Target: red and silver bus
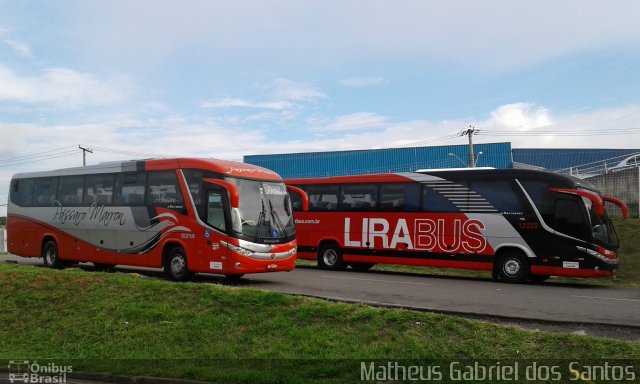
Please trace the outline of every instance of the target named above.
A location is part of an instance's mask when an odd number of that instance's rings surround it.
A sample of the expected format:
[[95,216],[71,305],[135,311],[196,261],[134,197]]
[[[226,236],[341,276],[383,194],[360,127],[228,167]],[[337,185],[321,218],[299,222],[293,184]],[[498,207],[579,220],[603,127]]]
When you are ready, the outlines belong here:
[[620,263],[617,256],[618,240],[614,227],[605,209],[605,201],[621,206],[625,218],[628,210],[621,200],[602,196],[592,184],[573,177],[539,171],[506,169],[462,169],[402,173],[285,180],[287,184],[304,190],[308,196],[309,211],[297,211],[303,202],[294,200],[299,258],[316,260],[321,269],[342,270],[348,266],[356,270],[367,270],[376,263],[483,270],[492,271],[495,278],[508,282],[541,281],[552,275],[582,277],[612,276]]
[[[92,262],[99,268],[108,268],[118,264],[123,265],[163,268],[167,275],[176,280],[185,280],[194,272],[223,274],[234,278],[249,273],[293,270],[296,257],[295,229],[288,190],[280,177],[272,171],[244,163],[216,160],[181,158],[104,163],[99,165],[42,172],[15,174],[11,181],[8,208],[7,238],[9,252],[19,256],[43,258],[46,266],[57,268],[79,262]],[[298,200],[307,200],[302,194]]]

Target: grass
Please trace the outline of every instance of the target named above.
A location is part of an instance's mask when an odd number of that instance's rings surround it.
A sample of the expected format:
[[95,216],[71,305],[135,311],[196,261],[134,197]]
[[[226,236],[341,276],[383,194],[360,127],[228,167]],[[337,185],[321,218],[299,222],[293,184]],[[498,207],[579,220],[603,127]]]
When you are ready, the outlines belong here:
[[210,380],[220,382],[351,382],[360,380],[360,361],[417,359],[421,361],[530,359],[543,360],[640,359],[640,343],[522,330],[436,314],[336,303],[264,291],[203,283],[175,283],[134,274],[87,272],[78,269],[52,270],[30,266],[0,264],[0,341],[0,359],[37,359],[41,363],[53,358],[58,365],[68,361],[76,371],[85,371]]
[[[625,286],[640,287],[640,219],[630,219],[626,220],[614,220],[614,224],[616,228],[621,246],[619,250],[620,264],[616,277],[614,279],[602,278],[576,278],[554,277],[551,281],[558,283],[617,286]],[[491,279],[491,273],[486,271],[482,271],[442,268],[416,267],[411,266],[377,264],[371,270],[405,273],[409,273],[436,276],[455,276],[471,278]],[[297,266],[315,266],[318,264],[314,261],[298,259]]]

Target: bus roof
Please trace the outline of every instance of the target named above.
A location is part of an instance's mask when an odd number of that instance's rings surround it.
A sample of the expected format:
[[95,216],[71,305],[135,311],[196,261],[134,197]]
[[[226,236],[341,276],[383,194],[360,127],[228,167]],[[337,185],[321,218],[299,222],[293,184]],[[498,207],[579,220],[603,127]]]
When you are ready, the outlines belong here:
[[313,178],[305,178],[289,179],[285,180],[287,184],[329,184],[352,183],[398,182],[403,182],[418,181],[420,175],[428,175],[453,181],[459,180],[498,177],[501,178],[518,178],[527,179],[548,180],[575,187],[580,186],[594,190],[598,190],[592,184],[584,180],[570,176],[546,171],[522,169],[464,168],[462,169],[451,169],[421,170],[418,172],[411,172],[380,174],[375,174]]
[[229,176],[242,178],[279,181],[281,180],[280,176],[276,173],[268,169],[253,165],[240,162],[213,159],[191,158],[170,158],[166,159],[155,159],[133,160],[118,162],[106,162],[95,165],[60,169],[48,171],[21,173],[13,175],[13,179],[24,178],[78,175],[108,173],[131,172],[142,171],[165,170],[176,169],[180,168],[187,169],[202,169]]

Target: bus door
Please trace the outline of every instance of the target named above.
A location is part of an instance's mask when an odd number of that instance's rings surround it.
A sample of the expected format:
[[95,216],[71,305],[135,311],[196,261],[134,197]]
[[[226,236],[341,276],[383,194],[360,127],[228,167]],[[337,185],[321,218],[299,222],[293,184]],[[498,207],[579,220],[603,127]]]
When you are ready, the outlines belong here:
[[209,270],[216,271],[222,270],[227,248],[221,245],[221,241],[224,241],[230,223],[227,193],[225,189],[216,185],[205,184],[205,220],[208,227],[205,230],[204,236],[206,260]]
[[548,243],[553,245],[553,256],[555,260],[555,265],[565,268],[580,268],[580,258],[585,255],[577,250],[576,246],[586,242],[590,239],[590,234],[588,224],[588,218],[581,197],[568,196],[558,196],[555,200],[555,209],[553,221],[551,224],[555,234],[555,241]]

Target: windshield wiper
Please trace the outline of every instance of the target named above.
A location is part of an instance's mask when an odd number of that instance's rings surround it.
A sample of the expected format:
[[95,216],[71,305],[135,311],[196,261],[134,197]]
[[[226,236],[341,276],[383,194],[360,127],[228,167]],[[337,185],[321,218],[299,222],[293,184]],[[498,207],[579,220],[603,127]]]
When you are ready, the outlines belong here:
[[286,229],[285,227],[279,218],[274,212],[273,206],[271,201],[269,198],[268,201],[270,209],[270,213],[273,220],[275,222],[282,234],[282,237],[286,237],[287,233],[286,234]]

